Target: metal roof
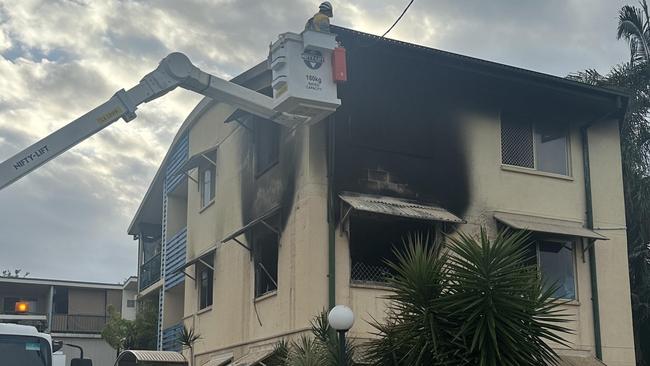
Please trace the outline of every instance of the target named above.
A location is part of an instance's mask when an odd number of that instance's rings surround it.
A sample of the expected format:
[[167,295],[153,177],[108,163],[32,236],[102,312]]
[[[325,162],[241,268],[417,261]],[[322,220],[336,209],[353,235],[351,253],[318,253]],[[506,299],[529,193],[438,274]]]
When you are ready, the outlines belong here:
[[494,212],[494,219],[512,228],[522,230],[528,230],[536,232],[565,235],[600,240],[609,240],[608,238],[592,230],[583,227],[581,223],[573,221],[541,217],[529,215],[500,212]]
[[233,354],[231,353],[226,353],[228,354],[223,354],[216,356],[212,358],[206,363],[201,366],[224,366],[230,364],[230,363],[233,359]]
[[259,217],[253,220],[241,228],[232,233],[228,235],[223,239],[222,238],[221,243],[226,243],[226,242],[235,238],[241,235],[263,221],[269,218],[278,213],[282,206],[278,205],[269,210],[263,214]]
[[343,27],[332,25],[330,30],[338,35],[345,34],[367,41],[367,45],[362,43],[358,47],[367,48],[378,45],[394,46],[438,57],[438,61],[444,61],[448,66],[469,71],[510,79],[515,79],[554,86],[567,90],[572,90],[588,94],[603,96],[607,98],[613,98],[622,97],[629,100],[630,94],[625,90],[590,85],[578,81],[494,62],[424,46],[379,36]]
[[275,351],[274,349],[269,349],[265,350],[251,352],[233,362],[231,366],[255,366],[261,364],[261,362],[266,360],[268,357],[272,356]]
[[394,197],[368,195],[355,193],[346,192],[339,195],[342,200],[347,203],[355,210],[379,214],[431,221],[438,221],[456,223],[465,223],[463,220],[443,208],[432,205]]
[[167,363],[172,364],[187,365],[187,361],[183,355],[177,352],[169,351],[160,351],[138,350],[128,350],[123,352],[118,356],[118,361],[124,360],[125,361],[148,362]]

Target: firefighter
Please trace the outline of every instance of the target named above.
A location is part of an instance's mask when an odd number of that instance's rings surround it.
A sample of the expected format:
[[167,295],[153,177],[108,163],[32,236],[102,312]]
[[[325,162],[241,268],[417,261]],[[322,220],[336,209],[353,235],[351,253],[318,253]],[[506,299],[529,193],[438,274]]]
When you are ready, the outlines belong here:
[[333,9],[331,4],[329,1],[322,2],[319,7],[319,12],[309,19],[305,27],[306,30],[310,30],[329,33],[330,31],[330,23],[329,18],[333,17]]

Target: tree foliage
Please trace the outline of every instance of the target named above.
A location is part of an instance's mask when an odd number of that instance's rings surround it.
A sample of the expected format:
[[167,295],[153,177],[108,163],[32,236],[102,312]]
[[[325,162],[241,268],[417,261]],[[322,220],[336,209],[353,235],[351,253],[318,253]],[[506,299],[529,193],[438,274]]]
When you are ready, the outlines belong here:
[[[291,342],[283,341],[278,344],[271,360],[265,361],[265,364],[272,366],[341,366],[339,359],[339,347],[338,336],[335,330],[329,326],[326,311],[323,311],[311,321],[311,337],[304,335],[297,339]],[[352,366],[357,365],[354,356],[357,351],[356,346],[348,339],[346,339],[345,352],[346,357],[345,366]]]
[[157,326],[156,307],[151,303],[143,300],[138,306],[135,320],[130,320],[122,319],[121,314],[112,306],[108,307],[109,318],[101,334],[103,339],[117,351],[133,349],[144,350],[155,350],[157,345],[156,342]]
[[562,325],[567,319],[560,311],[561,303],[550,297],[556,288],[542,283],[535,266],[528,265],[527,251],[529,239],[526,233],[500,234],[492,241],[483,229],[478,237],[461,234],[450,242],[447,253],[439,253],[424,235],[412,235],[405,239],[405,252],[397,253],[397,262],[389,263],[395,274],[388,284],[393,290],[386,321],[373,321],[378,338],[370,342],[367,353],[368,361],[374,365],[479,365],[483,366],[510,365],[553,365],[557,363],[557,355],[546,341],[567,345],[560,335],[570,331]]
[[629,5],[623,6],[619,12],[619,19],[617,33],[617,38],[626,40],[629,44],[631,55],[631,63],[639,62],[640,63],[647,63],[650,59],[650,50],[649,46],[650,40],[650,17],[646,0],[642,0],[639,8]]
[[650,106],[650,65],[647,61],[642,63],[629,63],[616,66],[606,75],[600,75],[594,69],[574,74],[570,77],[593,85],[623,89],[631,93],[628,108],[620,127],[622,167],[625,201],[629,270],[637,362],[640,366],[650,366],[650,344],[645,340],[650,339],[650,249],[648,245],[650,241],[650,173],[650,122],[647,117]]
[[6,270],[2,270],[2,272],[0,275],[0,277],[9,278],[24,278],[30,275],[30,272],[26,272],[22,273],[22,269],[16,269],[12,270],[4,269]]

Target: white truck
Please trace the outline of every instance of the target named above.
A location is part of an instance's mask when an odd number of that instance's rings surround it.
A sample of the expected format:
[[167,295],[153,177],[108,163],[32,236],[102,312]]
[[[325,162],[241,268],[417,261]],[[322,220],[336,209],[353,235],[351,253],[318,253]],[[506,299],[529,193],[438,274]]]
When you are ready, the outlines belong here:
[[0,363],[4,366],[65,366],[66,356],[60,352],[61,344],[53,344],[51,336],[48,334],[38,332],[34,326],[30,326],[6,323],[0,323]]

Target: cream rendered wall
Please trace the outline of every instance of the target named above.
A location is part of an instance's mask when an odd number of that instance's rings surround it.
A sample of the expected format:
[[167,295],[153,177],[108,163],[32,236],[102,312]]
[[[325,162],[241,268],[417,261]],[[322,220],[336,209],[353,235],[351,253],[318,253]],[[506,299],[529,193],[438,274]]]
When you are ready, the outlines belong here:
[[[197,285],[187,277],[185,288],[184,317],[186,325],[195,327],[202,337],[195,347],[198,364],[207,361],[211,355],[228,350],[238,356],[250,348],[270,346],[280,337],[293,335],[306,330],[310,319],[327,305],[326,122],[314,126],[299,128],[291,133],[283,132],[283,139],[297,139],[306,153],[296,161],[297,177],[296,197],[281,239],[279,252],[278,289],[276,294],[253,301],[253,266],[248,251],[232,241],[218,245],[215,256],[213,307],[197,312]],[[500,117],[498,111],[472,110],[458,114],[464,126],[470,179],[470,206],[463,217],[469,222],[460,229],[475,233],[482,224],[494,233],[496,226],[492,214],[497,210],[585,222],[585,199],[579,121],[571,125],[570,178],[501,167],[500,150]],[[195,182],[188,181],[187,211],[188,235],[188,261],[243,225],[240,199],[242,182],[242,142],[251,137],[251,132],[235,123],[224,124],[223,120],[233,111],[230,107],[217,104],[204,113],[190,131],[190,155],[219,144],[217,155],[217,182],[215,204],[203,209],[199,208],[199,194]],[[601,313],[601,328],[605,361],[614,366],[633,365],[634,359],[624,230],[604,230],[603,234],[612,240],[596,242]],[[590,129],[590,146],[596,227],[623,227],[625,222],[622,193],[619,144],[616,123],[609,121]],[[350,287],[349,282],[349,254],[347,237],[337,229],[336,246],[336,302],[350,305],[358,316],[350,336],[368,338],[372,330],[367,321],[382,318],[386,308],[385,289],[378,288]],[[590,354],[594,352],[593,321],[588,257],[583,258],[579,244],[576,259],[578,300],[565,308],[573,315],[570,325],[576,333],[568,337],[573,352]]]
[[75,315],[105,315],[106,307],[106,290],[96,289],[69,288],[68,293],[69,298],[68,309],[68,314]]
[[[231,349],[241,354],[251,347],[271,347],[279,338],[307,330],[312,317],[327,306],[327,291],[326,152],[325,147],[326,125],[324,123],[291,131],[283,128],[281,148],[291,141],[297,142],[306,153],[296,159],[297,179],[293,208],[285,208],[288,219],[280,240],[277,293],[254,300],[254,279],[253,264],[248,251],[232,241],[219,245],[215,255],[214,294],[212,307],[197,312],[197,290],[195,282],[186,278],[184,317],[186,325],[193,326],[203,336],[194,349],[199,363],[207,360],[212,353],[225,349]],[[232,108],[217,103],[200,117],[189,133],[191,155],[218,144],[215,204],[204,209],[199,208],[199,193],[192,181],[188,182],[188,261],[243,225],[241,211],[242,161],[248,157],[242,155],[242,143],[252,138],[251,132],[235,123],[224,124],[223,120],[233,112]],[[245,235],[238,238],[245,243]],[[195,268],[187,268],[191,274]]]

